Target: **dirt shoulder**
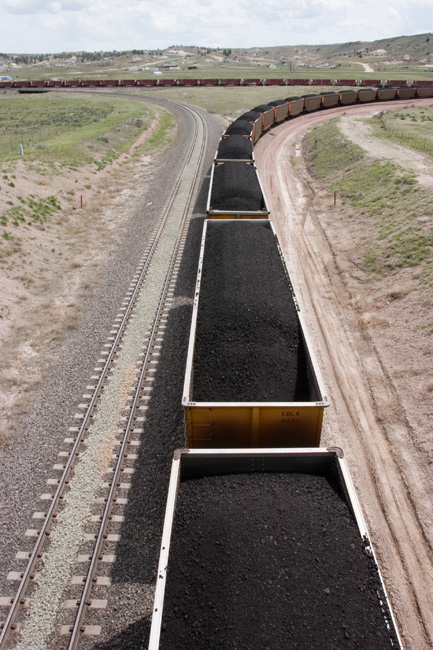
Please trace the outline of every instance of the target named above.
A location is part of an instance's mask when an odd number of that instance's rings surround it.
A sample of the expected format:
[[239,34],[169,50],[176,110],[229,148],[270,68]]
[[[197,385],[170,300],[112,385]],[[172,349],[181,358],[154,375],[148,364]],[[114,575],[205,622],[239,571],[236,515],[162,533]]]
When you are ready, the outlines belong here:
[[[14,178],[0,198],[0,208],[6,209],[10,200],[16,203],[18,197],[32,197],[35,202],[56,196],[61,209],[55,209],[46,223],[21,224],[19,228],[7,227],[14,237],[9,241],[2,240],[0,274],[0,352],[2,360],[0,372],[0,442],[10,441],[14,434],[17,416],[26,411],[28,391],[41,381],[38,360],[47,345],[64,337],[78,326],[81,317],[80,308],[81,297],[91,292],[101,267],[120,238],[127,219],[128,196],[133,196],[137,180],[142,184],[148,182],[154,172],[155,158],[149,154],[134,158],[137,148],[154,133],[159,121],[158,115],[129,150],[110,165],[96,172],[90,166],[65,172],[55,166],[48,171],[43,165],[27,164],[22,161],[7,165],[9,178]],[[134,169],[128,164],[134,159]]]
[[278,128],[259,142],[255,149],[258,167],[292,280],[313,341],[331,404],[325,415],[322,445],[341,447],[345,454],[369,527],[405,647],[424,649],[433,647],[433,629],[430,606],[433,596],[433,516],[431,465],[433,461],[431,434],[432,365],[431,336],[420,327],[429,309],[421,304],[417,281],[407,270],[387,276],[384,281],[372,281],[365,269],[358,245],[367,234],[368,223],[350,217],[341,204],[333,207],[333,197],[325,183],[311,177],[302,158],[302,136],[315,125],[344,113],[349,134],[351,118],[377,111],[377,107],[355,106],[299,118]]

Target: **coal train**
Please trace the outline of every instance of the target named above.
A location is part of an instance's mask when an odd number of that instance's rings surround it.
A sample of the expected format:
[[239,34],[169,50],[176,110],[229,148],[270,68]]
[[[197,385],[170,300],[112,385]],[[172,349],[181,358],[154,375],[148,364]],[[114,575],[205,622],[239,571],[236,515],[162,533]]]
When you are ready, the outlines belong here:
[[400,649],[402,644],[359,503],[341,449],[319,447],[323,412],[329,402],[288,274],[254,162],[253,144],[274,125],[303,113],[348,103],[394,99],[397,91],[385,96],[377,89],[347,91],[290,97],[253,108],[236,120],[223,132],[212,166],[195,293],[182,403],[185,411],[186,448],[174,452],[157,576],[149,650],[212,650],[217,648],[287,650]]
[[398,90],[397,97],[403,97],[414,89],[413,97],[433,97],[433,91],[432,82],[427,80],[410,81],[402,80],[390,80],[320,79],[256,78],[239,79],[235,78],[186,78],[172,79],[160,77],[154,77],[147,79],[68,79],[30,80],[0,80],[0,88],[14,88],[18,89],[32,88],[36,89],[53,88],[114,87],[186,87],[265,86],[321,86],[350,87],[361,88],[370,86],[377,90],[389,91],[395,95]]

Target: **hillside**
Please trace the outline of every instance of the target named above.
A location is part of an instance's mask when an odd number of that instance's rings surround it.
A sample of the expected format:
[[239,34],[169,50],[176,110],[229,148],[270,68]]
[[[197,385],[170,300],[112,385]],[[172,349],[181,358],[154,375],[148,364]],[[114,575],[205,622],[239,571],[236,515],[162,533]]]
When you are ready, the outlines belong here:
[[[304,45],[241,49],[232,48],[226,49],[177,45],[161,50],[149,50],[143,49],[120,52],[116,51],[98,52],[65,52],[53,55],[43,54],[26,55],[14,54],[0,54],[0,69],[4,75],[9,75],[16,79],[79,78],[118,78],[147,78],[157,74],[168,74],[171,78],[197,76],[246,78],[255,75],[266,68],[266,76],[307,78],[321,76],[325,78],[357,78],[364,66],[363,78],[377,78],[378,73],[386,72],[389,79],[404,78],[408,80],[431,77],[433,62],[433,32],[419,35],[394,37],[370,42],[357,41],[325,45]],[[373,76],[366,76],[365,71]]]

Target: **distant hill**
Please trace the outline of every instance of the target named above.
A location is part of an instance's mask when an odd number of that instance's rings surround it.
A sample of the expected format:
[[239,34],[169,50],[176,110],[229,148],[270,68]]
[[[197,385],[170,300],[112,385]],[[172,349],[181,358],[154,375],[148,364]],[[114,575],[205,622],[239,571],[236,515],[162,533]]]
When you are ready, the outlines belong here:
[[433,32],[412,36],[400,36],[368,42],[364,41],[349,42],[327,45],[307,45],[260,48],[251,48],[247,50],[234,50],[234,52],[248,56],[267,57],[279,60],[288,60],[297,57],[307,58],[312,61],[325,59],[330,60],[344,56],[367,58],[397,59],[401,60],[405,55],[417,61],[431,56],[433,59]]
[[264,76],[262,71],[266,69],[266,76],[283,77],[290,75],[302,77],[325,74],[330,78],[348,79],[357,77],[364,66],[363,78],[366,74],[385,75],[387,79],[431,79],[433,60],[433,32],[418,35],[395,37],[368,42],[360,41],[330,44],[243,48],[219,48],[177,45],[160,50],[143,49],[126,51],[64,52],[56,54],[0,54],[0,66],[6,74],[25,79],[70,78],[84,77],[111,78],[147,77],[164,73],[185,76],[195,75],[224,76],[243,78],[259,75]]

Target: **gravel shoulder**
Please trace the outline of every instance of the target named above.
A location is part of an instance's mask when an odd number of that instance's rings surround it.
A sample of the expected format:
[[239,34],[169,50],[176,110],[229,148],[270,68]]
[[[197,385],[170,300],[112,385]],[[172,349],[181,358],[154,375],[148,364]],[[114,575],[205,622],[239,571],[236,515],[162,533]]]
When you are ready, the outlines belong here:
[[310,176],[302,160],[301,138],[311,127],[343,114],[359,117],[377,110],[375,106],[357,106],[301,118],[272,130],[274,137],[265,136],[255,148],[258,169],[278,232],[293,285],[309,327],[331,404],[325,415],[322,445],[340,447],[344,450],[367,520],[406,648],[433,648],[433,630],[429,608],[433,595],[432,545],[433,539],[431,464],[433,460],[433,451],[430,440],[431,394],[428,388],[431,375],[431,352],[427,355],[428,343],[416,327],[408,327],[410,315],[419,312],[417,292],[409,292],[399,301],[390,298],[394,277],[373,292],[357,258],[355,242],[360,224],[351,224],[340,218],[325,187]]

